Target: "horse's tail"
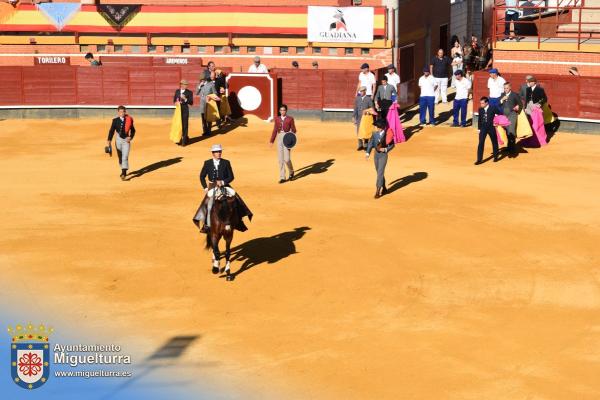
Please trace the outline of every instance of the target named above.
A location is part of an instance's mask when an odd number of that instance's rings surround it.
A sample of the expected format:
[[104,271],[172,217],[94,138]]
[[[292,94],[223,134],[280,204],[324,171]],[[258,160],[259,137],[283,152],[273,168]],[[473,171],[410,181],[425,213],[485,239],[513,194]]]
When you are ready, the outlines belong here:
[[210,232],[208,233],[206,233],[206,238],[205,249],[208,249],[212,247],[211,236]]

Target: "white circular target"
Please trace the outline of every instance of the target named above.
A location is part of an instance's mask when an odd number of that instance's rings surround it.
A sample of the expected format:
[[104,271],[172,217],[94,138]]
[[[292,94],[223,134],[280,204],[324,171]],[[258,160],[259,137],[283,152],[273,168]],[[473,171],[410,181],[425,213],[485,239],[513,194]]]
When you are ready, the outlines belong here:
[[262,97],[260,91],[256,88],[252,86],[244,86],[238,91],[237,96],[239,100],[241,107],[245,110],[249,111],[253,111],[257,109],[260,105],[262,101]]

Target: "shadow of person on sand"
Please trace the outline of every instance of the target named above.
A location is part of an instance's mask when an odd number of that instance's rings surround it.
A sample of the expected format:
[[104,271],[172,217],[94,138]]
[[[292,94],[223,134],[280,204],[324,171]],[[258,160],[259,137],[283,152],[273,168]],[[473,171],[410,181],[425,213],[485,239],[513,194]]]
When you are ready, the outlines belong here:
[[289,256],[297,253],[296,250],[295,242],[301,239],[311,227],[300,227],[293,230],[284,232],[268,237],[264,237],[253,239],[231,249],[231,262],[237,261],[243,263],[238,271],[231,273],[231,280],[235,279],[238,275],[254,267],[265,263],[269,264],[273,264]]
[[392,193],[413,183],[426,179],[428,176],[428,172],[416,172],[411,175],[406,176],[402,178],[397,179],[391,183],[388,187],[388,194],[392,194]]
[[132,180],[130,179],[138,178],[146,174],[162,168],[170,166],[181,162],[183,157],[176,157],[173,158],[157,162],[148,165],[138,170],[130,172],[128,175],[127,180]]
[[295,171],[294,180],[297,180],[308,176],[314,174],[320,174],[328,171],[328,170],[334,163],[336,159],[331,159],[321,162],[317,162],[313,164],[303,167]]

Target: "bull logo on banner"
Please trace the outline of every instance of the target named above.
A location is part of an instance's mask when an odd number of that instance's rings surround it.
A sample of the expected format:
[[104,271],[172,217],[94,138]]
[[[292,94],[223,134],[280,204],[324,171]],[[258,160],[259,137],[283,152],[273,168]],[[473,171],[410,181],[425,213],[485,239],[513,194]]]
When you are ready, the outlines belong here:
[[338,9],[337,9],[335,14],[334,14],[333,18],[335,22],[331,23],[330,26],[330,31],[334,30],[337,31],[343,30],[347,32],[346,22],[344,19],[344,15],[342,10]]
[[30,323],[25,327],[20,325],[16,325],[15,329],[8,327],[8,332],[11,336],[11,374],[13,381],[19,386],[25,389],[34,389],[38,388],[48,381],[49,375],[50,355],[48,338],[53,332],[53,328],[47,328],[43,325],[36,327]]

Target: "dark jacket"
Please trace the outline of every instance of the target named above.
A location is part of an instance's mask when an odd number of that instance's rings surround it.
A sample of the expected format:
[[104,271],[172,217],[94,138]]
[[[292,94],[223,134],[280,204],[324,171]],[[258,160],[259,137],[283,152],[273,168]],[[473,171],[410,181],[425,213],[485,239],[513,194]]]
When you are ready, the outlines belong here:
[[224,159],[220,159],[218,169],[215,169],[212,157],[211,159],[205,161],[200,174],[200,180],[202,187],[206,189],[208,185],[206,181],[207,179],[212,182],[215,182],[221,179],[227,187],[234,179],[233,171],[231,165],[229,161]]
[[217,95],[221,96],[220,88],[226,89],[227,87],[226,78],[224,75],[220,75],[222,76],[216,77],[215,82],[215,87],[217,94]]
[[490,106],[488,106],[487,115],[484,108],[479,108],[478,115],[478,129],[479,131],[495,133],[495,128],[493,122],[495,115],[498,115],[497,108]]
[[[110,127],[107,140],[111,141],[115,132],[123,139],[127,138],[127,132],[125,132],[125,118],[121,121],[120,117],[115,117],[112,121],[111,127]],[[130,136],[132,140],[136,131],[133,122],[130,129]]]
[[[502,103],[502,110],[504,115],[508,117],[512,113],[519,113],[522,108],[522,101],[519,95],[515,92],[511,91],[508,96],[505,94],[503,94],[500,100]],[[518,110],[516,112],[514,109],[515,106],[518,106]],[[503,98],[507,99],[502,102]]]
[[173,102],[180,102],[181,106],[185,107],[193,105],[193,93],[190,89],[185,89],[184,94],[187,99],[188,100],[183,100],[180,95],[180,89],[177,89],[174,95]]
[[532,90],[531,86],[526,89],[526,104],[528,104],[530,100],[531,101],[536,104],[540,104],[541,105],[547,102],[547,97],[543,88],[538,84],[537,84],[533,90]]

